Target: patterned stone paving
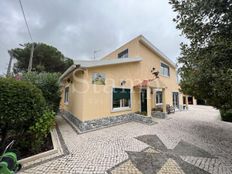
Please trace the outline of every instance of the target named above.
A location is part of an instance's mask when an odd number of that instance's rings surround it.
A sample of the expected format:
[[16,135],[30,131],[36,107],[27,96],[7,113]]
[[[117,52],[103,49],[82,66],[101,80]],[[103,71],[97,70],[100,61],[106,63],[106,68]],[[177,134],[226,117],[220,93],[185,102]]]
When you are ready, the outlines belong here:
[[131,174],[141,174],[143,173],[139,171],[133,164],[130,160],[128,160],[126,161],[117,167],[111,170],[109,173],[114,174],[126,174],[124,173]]
[[[126,160],[125,162],[121,163],[118,165],[114,167],[110,170],[107,172],[110,174],[141,174],[144,172],[139,171],[135,166],[131,160]],[[158,174],[184,174],[184,173],[177,163],[172,159],[168,159],[166,162],[157,173]],[[149,147],[142,152],[151,153],[159,153],[158,151],[154,150],[154,149]],[[145,158],[144,160],[146,160]]]
[[[158,121],[158,124],[150,126],[138,123],[132,122],[99,130],[83,134],[77,134],[69,124],[61,117],[57,117],[57,122],[63,138],[69,152],[69,154],[62,157],[22,171],[21,173],[34,173],[38,174],[51,173],[83,173],[88,174],[93,173],[97,174],[110,173],[141,173],[150,174],[144,171],[147,167],[152,172],[160,174],[174,173],[200,174],[204,173],[219,174],[232,174],[232,124],[217,121],[218,111],[208,107],[194,108],[187,112],[179,112],[171,115],[171,119]],[[159,169],[155,172],[151,166],[155,166]]]
[[[107,173],[114,174],[142,174],[142,172],[141,172],[135,167],[131,161],[132,160],[126,160],[125,162],[118,166],[114,168],[110,171]],[[173,159],[168,159],[167,161],[162,167],[157,174],[184,174],[184,173],[180,167],[178,165]]]
[[171,174],[169,173],[176,174],[184,174],[183,170],[182,170],[178,164],[172,159],[168,159],[166,163],[165,163],[157,174]]
[[209,158],[199,158],[195,157],[185,156],[186,157],[182,157],[182,159],[189,163],[198,167],[206,171],[209,171],[209,173],[216,174],[220,173],[223,174],[229,174],[231,173],[231,169],[230,171],[229,167],[224,166],[220,161],[221,160]]
[[[195,173],[203,174],[207,174],[209,173],[204,170],[203,170],[197,166],[188,163],[181,158],[181,155],[190,155],[200,157],[204,157],[215,158],[205,151],[204,150],[183,141],[180,141],[174,149],[167,149],[166,147],[160,139],[155,135],[145,135],[135,138],[149,145],[154,148],[149,148],[141,152],[127,152],[130,160],[133,165],[135,165],[131,168],[136,168],[143,173],[148,174],[152,174],[157,173],[162,174],[171,173],[175,174],[180,173],[190,173],[195,170]],[[117,171],[117,168],[115,168],[114,171]],[[124,173],[127,173],[127,170],[125,170]],[[118,166],[119,169],[122,166]],[[129,167],[128,170],[130,169]]]

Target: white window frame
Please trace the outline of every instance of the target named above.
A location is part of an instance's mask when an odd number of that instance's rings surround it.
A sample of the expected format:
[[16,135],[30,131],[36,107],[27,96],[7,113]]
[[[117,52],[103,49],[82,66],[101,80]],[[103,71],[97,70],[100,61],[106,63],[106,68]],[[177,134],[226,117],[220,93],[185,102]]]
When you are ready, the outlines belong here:
[[[68,86],[65,86],[64,91],[64,104],[68,105],[69,103],[69,97],[70,89],[70,85],[66,85]],[[66,88],[68,88],[68,90],[67,99],[66,97]]]
[[[111,112],[115,112],[126,111],[131,111],[132,109],[132,88],[127,87],[123,87],[119,86],[121,87],[114,86],[113,88],[112,86],[111,95]],[[126,89],[130,89],[130,105],[127,107],[125,107],[113,108],[113,92],[114,88]]]
[[[161,61],[160,63],[160,73],[159,74],[164,77],[170,77],[170,66],[164,62]],[[161,71],[163,67],[162,68],[161,64],[163,64],[167,66],[169,70],[169,75],[167,75],[163,74],[163,71]]]
[[[162,90],[160,89],[155,89],[155,93],[154,97],[155,103],[156,106],[163,105],[163,101],[162,103],[156,103],[156,97],[157,91],[162,92]],[[162,102],[163,100],[163,94],[161,96],[162,98]]]

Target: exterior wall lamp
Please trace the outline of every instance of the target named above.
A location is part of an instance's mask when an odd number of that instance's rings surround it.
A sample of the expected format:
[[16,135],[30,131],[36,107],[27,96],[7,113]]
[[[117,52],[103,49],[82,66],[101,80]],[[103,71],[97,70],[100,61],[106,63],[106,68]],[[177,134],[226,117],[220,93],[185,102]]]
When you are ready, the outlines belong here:
[[124,86],[126,83],[126,81],[124,80],[122,81],[121,82],[121,86]]

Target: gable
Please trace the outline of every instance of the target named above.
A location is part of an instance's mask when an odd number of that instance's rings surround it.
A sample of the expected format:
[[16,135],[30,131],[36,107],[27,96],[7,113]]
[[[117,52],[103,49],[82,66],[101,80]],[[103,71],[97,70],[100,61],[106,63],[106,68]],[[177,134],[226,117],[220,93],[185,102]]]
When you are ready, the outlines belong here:
[[144,58],[143,59],[144,63],[146,62],[147,64],[152,63],[156,65],[158,68],[162,62],[163,63],[175,69],[176,69],[176,65],[175,67],[172,63],[169,62],[151,49],[151,48],[141,42],[139,42],[139,56]]
[[170,66],[173,66],[171,67],[176,68],[176,66],[174,62],[170,59],[161,51],[156,47],[148,40],[143,36],[140,36],[139,43],[141,44],[148,49],[154,54],[158,56],[160,60],[164,61],[164,62]]
[[176,68],[176,67],[175,63],[171,60],[163,53],[149,41],[143,36],[141,35],[137,37],[128,42],[117,49],[104,57],[102,58],[105,59],[116,59],[122,57],[123,53],[127,51],[128,52],[127,57],[132,57],[130,58],[137,57],[142,57],[140,47],[141,49],[141,44],[151,51],[154,54],[160,58],[158,59],[160,59],[170,66],[174,67],[172,68]]
[[118,59],[118,56],[127,50],[128,50],[128,57],[132,58],[139,57],[138,45],[139,43],[139,37],[137,37],[135,38],[118,48],[102,58],[103,59]]

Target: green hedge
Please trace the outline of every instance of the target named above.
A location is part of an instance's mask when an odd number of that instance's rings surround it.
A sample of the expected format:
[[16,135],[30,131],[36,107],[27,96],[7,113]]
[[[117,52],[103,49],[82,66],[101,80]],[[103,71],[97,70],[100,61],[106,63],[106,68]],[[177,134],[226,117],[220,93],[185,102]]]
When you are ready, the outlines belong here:
[[60,73],[48,73],[44,72],[42,73],[32,72],[30,73],[24,73],[22,77],[22,80],[31,82],[33,84],[37,86],[42,92],[47,104],[50,108],[51,109],[56,112],[58,111],[61,97],[60,88],[58,81],[60,76]]
[[220,110],[222,120],[225,121],[232,122],[232,109],[226,111]]
[[50,109],[46,106],[46,102],[44,98],[41,90],[31,83],[26,81],[17,80],[8,78],[0,78],[0,142],[0,148],[4,147],[8,143],[13,140],[17,140],[14,146],[14,148],[18,151],[20,156],[29,156],[36,153],[41,152],[43,145],[47,139],[50,130],[55,124],[55,113]]
[[3,145],[8,140],[13,139],[17,139],[23,136],[25,132],[29,131],[30,127],[36,123],[37,119],[43,115],[45,104],[45,100],[40,89],[36,88],[35,86],[28,82],[5,78],[0,78],[0,126],[1,124],[0,131],[0,144]]

